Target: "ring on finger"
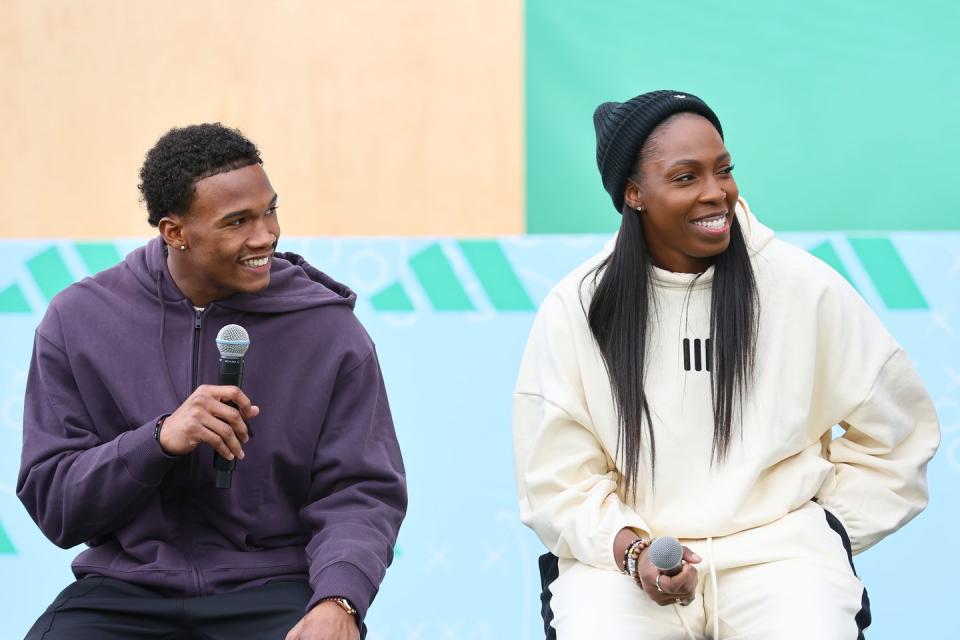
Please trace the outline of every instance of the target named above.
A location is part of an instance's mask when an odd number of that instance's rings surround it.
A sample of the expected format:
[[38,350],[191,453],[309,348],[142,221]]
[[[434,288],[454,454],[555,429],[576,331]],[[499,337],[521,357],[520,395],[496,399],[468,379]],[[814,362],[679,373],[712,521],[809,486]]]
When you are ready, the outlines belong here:
[[663,591],[660,585],[659,584],[659,580],[662,574],[659,574],[656,576],[655,585],[658,592],[663,593]]

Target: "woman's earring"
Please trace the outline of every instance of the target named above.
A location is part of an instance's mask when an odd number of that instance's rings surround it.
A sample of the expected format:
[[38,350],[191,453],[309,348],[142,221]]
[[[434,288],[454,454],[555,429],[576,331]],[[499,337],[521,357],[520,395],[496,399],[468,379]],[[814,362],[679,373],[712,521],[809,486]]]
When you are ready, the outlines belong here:
[[638,206],[637,205],[636,210],[638,213],[638,214],[642,214],[644,212],[644,208],[642,206]]
[[187,249],[186,245],[180,245],[179,249],[182,251],[185,251]]

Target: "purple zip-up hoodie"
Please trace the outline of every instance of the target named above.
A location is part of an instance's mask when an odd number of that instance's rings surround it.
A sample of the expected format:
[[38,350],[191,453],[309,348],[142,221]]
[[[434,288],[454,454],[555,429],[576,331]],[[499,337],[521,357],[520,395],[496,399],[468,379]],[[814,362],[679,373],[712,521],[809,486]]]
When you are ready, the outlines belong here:
[[[115,267],[71,286],[54,298],[36,333],[25,401],[24,440],[17,493],[38,526],[57,546],[90,545],[73,561],[74,574],[106,576],[150,587],[177,598],[228,592],[276,580],[308,577],[314,593],[307,609],[326,596],[345,596],[364,616],[384,576],[407,504],[405,475],[374,346],[352,311],[356,295],[291,252],[274,256],[269,287],[256,294],[238,294],[196,311],[169,276],[164,245],[157,237]],[[175,410],[198,385],[218,383],[218,356],[214,337],[224,325],[233,323],[246,327],[252,342],[245,359],[243,390],[262,412],[250,421],[251,437],[228,490],[214,488],[213,450],[205,444],[186,456],[167,456],[153,436],[157,418]]]

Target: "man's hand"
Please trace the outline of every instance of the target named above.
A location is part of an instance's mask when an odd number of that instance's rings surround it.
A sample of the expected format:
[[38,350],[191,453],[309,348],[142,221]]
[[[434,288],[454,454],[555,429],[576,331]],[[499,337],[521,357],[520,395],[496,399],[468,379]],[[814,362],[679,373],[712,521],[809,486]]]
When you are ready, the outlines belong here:
[[[241,445],[250,439],[245,420],[258,416],[259,410],[240,389],[234,386],[201,385],[163,422],[159,440],[161,448],[169,455],[182,455],[192,452],[202,442],[208,444],[226,460],[245,457]],[[232,401],[238,408],[227,405],[226,401]]]
[[[680,572],[673,576],[662,575],[658,568],[653,565],[649,558],[649,548],[644,550],[638,559],[640,584],[649,597],[662,606],[689,602],[694,598],[697,584],[697,570],[693,565],[701,561],[700,557],[684,545],[683,550],[684,563]],[[659,589],[656,587],[659,580]]]
[[360,636],[359,628],[356,620],[337,603],[330,601],[323,601],[312,608],[291,630],[286,636],[284,640],[358,640]]

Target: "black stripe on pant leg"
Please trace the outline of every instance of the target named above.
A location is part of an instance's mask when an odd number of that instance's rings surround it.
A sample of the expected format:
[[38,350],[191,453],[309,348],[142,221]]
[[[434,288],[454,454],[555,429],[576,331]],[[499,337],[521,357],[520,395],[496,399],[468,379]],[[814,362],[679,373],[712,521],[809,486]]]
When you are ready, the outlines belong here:
[[[844,548],[847,554],[847,558],[854,575],[857,575],[852,557],[852,549],[848,534],[837,517],[824,508],[825,517],[829,527],[840,536]],[[864,635],[863,631],[871,624],[872,619],[868,594],[866,588],[864,588],[861,600],[861,608],[855,616],[855,620],[857,624],[858,632],[857,640],[864,640]]]
[[549,552],[539,557],[538,561],[541,581],[541,613],[544,625],[545,636],[546,640],[557,640],[556,631],[551,625],[554,616],[551,607],[551,601],[552,595],[549,589],[550,584],[556,580],[559,576],[558,558]]

